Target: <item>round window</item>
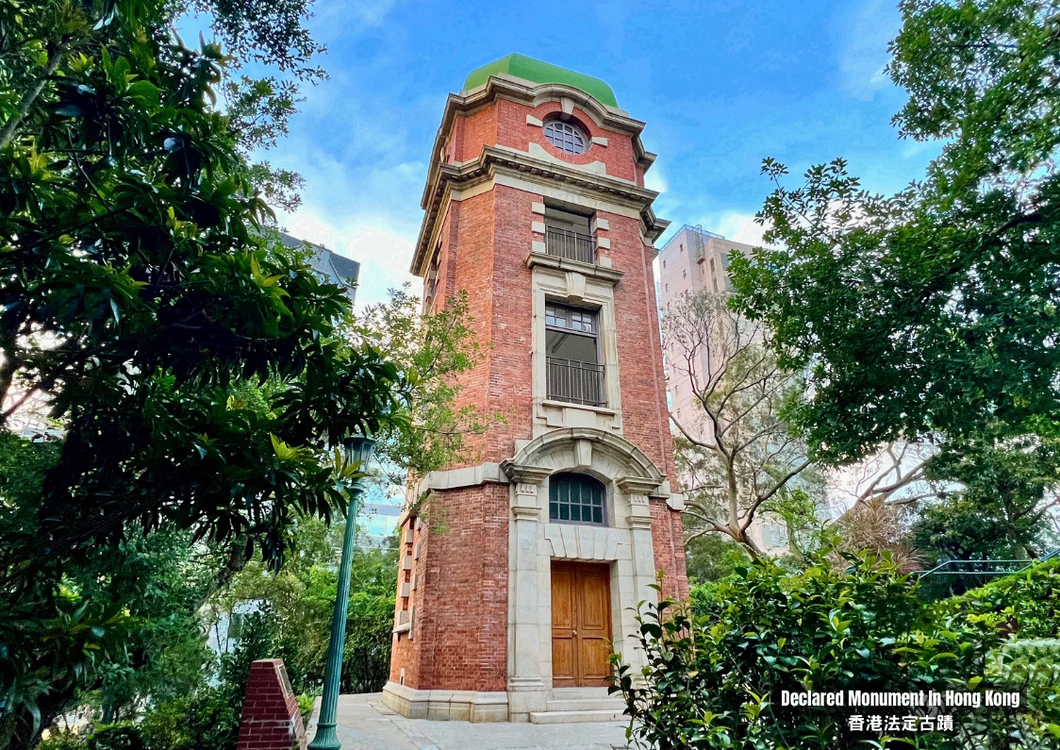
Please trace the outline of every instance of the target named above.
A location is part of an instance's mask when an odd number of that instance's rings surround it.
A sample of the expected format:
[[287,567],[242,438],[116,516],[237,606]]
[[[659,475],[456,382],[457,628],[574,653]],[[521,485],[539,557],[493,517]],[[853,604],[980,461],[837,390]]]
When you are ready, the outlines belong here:
[[586,151],[590,140],[587,134],[576,124],[555,119],[544,123],[544,135],[549,142],[558,149],[570,154],[581,154]]

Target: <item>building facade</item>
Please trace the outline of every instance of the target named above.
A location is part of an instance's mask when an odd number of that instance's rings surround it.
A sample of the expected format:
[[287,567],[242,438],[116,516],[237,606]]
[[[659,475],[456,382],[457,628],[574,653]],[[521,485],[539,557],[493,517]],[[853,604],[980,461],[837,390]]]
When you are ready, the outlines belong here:
[[633,648],[636,602],[654,599],[658,571],[666,594],[686,596],[680,497],[673,489],[673,461],[652,269],[653,243],[667,226],[651,210],[656,193],[644,188],[644,175],[654,159],[639,140],[644,125],[619,108],[612,90],[602,81],[514,54],[471,73],[461,93],[449,95],[434,147],[422,203],[425,214],[411,270],[424,278],[424,310],[436,311],[461,290],[469,293],[471,325],[485,356],[461,381],[460,403],[498,417],[483,435],[470,436],[467,460],[418,480],[401,523],[402,549],[390,680],[384,691],[386,704],[405,716],[492,721],[544,721],[549,713],[605,701],[611,647],[639,668],[641,656]]
[[307,249],[310,253],[307,260],[316,275],[323,280],[343,287],[345,294],[352,304],[355,300],[356,290],[359,280],[360,263],[331,251],[320,245],[296,238],[284,232],[279,232],[280,242],[286,247],[293,249]]
[[[660,252],[658,264],[659,278],[658,282],[659,306],[664,313],[673,301],[684,295],[693,295],[706,291],[718,294],[732,292],[732,286],[728,272],[730,255],[735,251],[749,256],[754,246],[733,241],[698,227],[685,225],[669,239]],[[669,363],[674,361],[675,352],[667,351],[665,357],[672,415],[687,429],[704,426],[695,416],[703,411],[685,373],[677,373]],[[782,523],[756,518],[748,529],[748,534],[759,549],[774,555],[784,554],[788,548],[787,529]],[[698,373],[710,374],[712,366],[707,359],[707,349],[703,348],[696,369]],[[710,432],[704,429],[699,438],[710,441]],[[687,487],[690,480],[682,477],[682,486]]]

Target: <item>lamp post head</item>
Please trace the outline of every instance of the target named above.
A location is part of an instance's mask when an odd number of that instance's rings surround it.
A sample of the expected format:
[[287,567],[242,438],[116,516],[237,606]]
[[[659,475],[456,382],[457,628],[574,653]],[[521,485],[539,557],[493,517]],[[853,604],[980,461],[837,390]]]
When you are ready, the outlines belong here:
[[345,459],[348,465],[359,464],[359,469],[362,473],[366,471],[369,462],[372,458],[376,441],[372,438],[358,434],[349,437],[344,440],[344,447]]

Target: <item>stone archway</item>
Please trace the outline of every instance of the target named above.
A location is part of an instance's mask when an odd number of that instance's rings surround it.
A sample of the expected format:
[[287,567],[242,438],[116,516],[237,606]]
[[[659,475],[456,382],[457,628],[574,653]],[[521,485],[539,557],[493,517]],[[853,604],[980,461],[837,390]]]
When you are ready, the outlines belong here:
[[[575,561],[608,565],[611,572],[612,620],[611,631],[615,647],[636,670],[639,666],[639,655],[630,652],[630,637],[636,634],[635,608],[638,602],[654,598],[655,569],[649,496],[665,496],[664,475],[644,453],[622,436],[592,428],[567,428],[549,432],[524,444],[514,457],[500,466],[512,483],[509,543],[509,708],[511,720],[520,720],[533,711],[543,711],[552,691],[551,599],[550,572],[552,561]],[[548,515],[548,482],[551,474],[577,472],[591,475],[606,485],[611,505],[608,526],[582,525],[552,522]]]

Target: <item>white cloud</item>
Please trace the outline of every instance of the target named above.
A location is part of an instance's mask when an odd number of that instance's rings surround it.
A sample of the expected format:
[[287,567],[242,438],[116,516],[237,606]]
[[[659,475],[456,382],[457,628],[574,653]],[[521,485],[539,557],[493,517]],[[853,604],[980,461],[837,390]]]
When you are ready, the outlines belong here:
[[362,215],[328,215],[312,205],[304,205],[296,213],[281,216],[280,223],[290,235],[320,244],[337,253],[361,262],[360,281],[356,297],[356,308],[384,301],[387,297],[387,290],[410,282],[415,293],[419,293],[423,283],[409,272],[416,234],[403,228],[400,221],[387,221],[385,217],[379,217],[375,220]]
[[759,246],[763,244],[763,234],[767,227],[757,223],[753,215],[734,211],[726,211],[721,213],[711,227],[704,227],[734,241]]
[[417,293],[422,283],[408,272],[422,216],[419,201],[427,171],[426,163],[412,162],[394,164],[387,159],[404,150],[404,143],[378,153],[373,163],[335,155],[313,137],[299,134],[291,136],[274,155],[274,165],[296,170],[306,181],[302,194],[303,204],[296,212],[278,216],[279,222],[291,235],[323,245],[332,251],[361,262],[360,283],[357,294],[357,307],[385,300],[389,289],[410,281]]
[[660,194],[668,192],[669,184],[663,169],[657,161],[645,174],[644,183],[645,188],[659,192]]
[[901,24],[898,12],[893,0],[867,0],[854,14],[846,33],[849,42],[840,54],[839,64],[843,88],[857,98],[865,100],[872,99],[874,92],[889,85],[890,81],[884,69],[890,58],[887,48],[889,41],[897,35]]

